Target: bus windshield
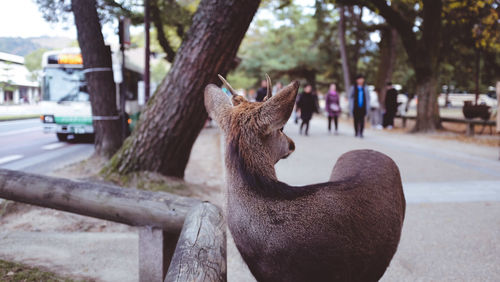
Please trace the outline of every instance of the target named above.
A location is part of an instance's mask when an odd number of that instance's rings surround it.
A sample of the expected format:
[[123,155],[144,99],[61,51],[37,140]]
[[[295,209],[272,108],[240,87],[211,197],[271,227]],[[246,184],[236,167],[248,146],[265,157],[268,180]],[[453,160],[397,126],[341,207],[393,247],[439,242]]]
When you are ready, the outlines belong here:
[[88,93],[84,74],[82,69],[70,68],[45,68],[43,82],[43,100],[48,101],[62,102],[67,101],[72,101],[85,102],[89,101],[89,95]]

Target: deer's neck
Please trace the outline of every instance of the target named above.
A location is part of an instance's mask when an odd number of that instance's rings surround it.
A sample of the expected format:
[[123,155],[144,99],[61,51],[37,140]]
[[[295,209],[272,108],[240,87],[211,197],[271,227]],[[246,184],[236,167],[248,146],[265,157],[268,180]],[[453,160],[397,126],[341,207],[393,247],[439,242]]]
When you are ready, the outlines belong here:
[[262,148],[258,150],[247,150],[243,149],[238,142],[229,142],[226,148],[226,164],[228,185],[229,193],[249,197],[257,196],[259,197],[279,199],[290,199],[309,194],[313,191],[303,187],[293,187],[281,182],[277,179],[273,161],[269,157],[269,152]]

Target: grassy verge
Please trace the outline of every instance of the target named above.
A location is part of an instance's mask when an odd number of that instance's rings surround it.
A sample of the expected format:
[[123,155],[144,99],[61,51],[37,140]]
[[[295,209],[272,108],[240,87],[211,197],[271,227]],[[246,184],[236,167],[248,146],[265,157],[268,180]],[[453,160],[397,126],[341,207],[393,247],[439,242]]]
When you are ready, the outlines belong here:
[[0,116],[0,122],[3,121],[7,121],[16,120],[27,119],[38,118],[41,116],[38,114],[31,114],[27,115],[20,115],[4,116]]
[[37,268],[31,267],[16,263],[0,260],[0,281],[4,281],[8,282],[13,281],[75,281],[70,279],[61,277],[53,273],[43,271]]

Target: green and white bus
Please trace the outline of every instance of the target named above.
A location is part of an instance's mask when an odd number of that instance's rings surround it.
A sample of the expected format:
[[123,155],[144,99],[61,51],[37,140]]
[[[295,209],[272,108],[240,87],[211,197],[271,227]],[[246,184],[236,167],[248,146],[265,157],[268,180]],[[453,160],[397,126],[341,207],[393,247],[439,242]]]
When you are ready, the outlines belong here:
[[[94,131],[92,124],[93,118],[91,112],[91,106],[83,67],[81,54],[79,48],[71,48],[60,51],[49,51],[44,54],[42,60],[43,73],[42,80],[41,119],[45,133],[56,133],[59,141],[64,141],[85,135],[93,135]],[[129,126],[133,127],[144,104],[143,92],[141,88],[143,73],[143,68],[126,59],[124,78],[127,83],[122,83],[126,88],[126,97],[125,110],[129,117]],[[117,75],[117,70],[121,71],[120,52],[113,52],[112,58],[115,81],[121,81],[121,72]],[[119,108],[119,87],[117,86],[116,101]]]

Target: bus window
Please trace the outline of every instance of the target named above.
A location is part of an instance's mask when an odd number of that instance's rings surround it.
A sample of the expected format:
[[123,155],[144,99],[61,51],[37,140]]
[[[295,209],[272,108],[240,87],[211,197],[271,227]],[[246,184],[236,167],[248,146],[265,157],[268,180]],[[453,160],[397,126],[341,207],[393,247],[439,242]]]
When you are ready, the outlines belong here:
[[47,101],[63,102],[64,101],[80,101],[84,102],[89,101],[89,95],[87,89],[84,75],[81,69],[69,68],[46,68],[44,74],[44,88],[43,99]]

